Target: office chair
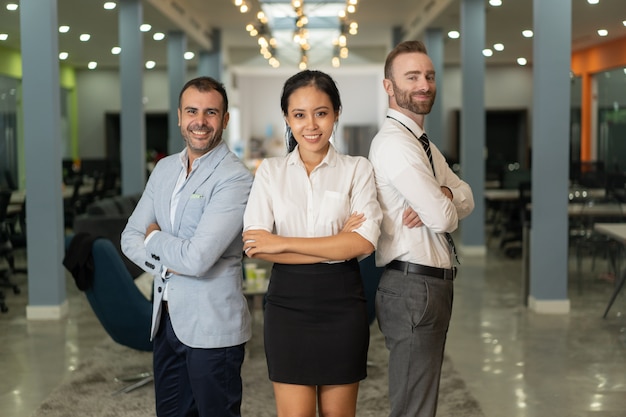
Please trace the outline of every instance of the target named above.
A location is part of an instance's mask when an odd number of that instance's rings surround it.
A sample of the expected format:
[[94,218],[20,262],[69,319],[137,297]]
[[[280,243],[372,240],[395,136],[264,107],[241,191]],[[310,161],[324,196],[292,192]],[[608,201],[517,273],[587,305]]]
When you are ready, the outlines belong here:
[[502,237],[500,243],[500,247],[506,256],[512,258],[516,258],[522,255],[523,251],[523,243],[524,228],[530,226],[530,216],[531,212],[528,206],[531,202],[531,181],[521,181],[518,185],[519,198],[511,209],[509,217],[504,226],[505,232]]
[[583,258],[591,255],[591,270],[594,271],[596,258],[600,256],[609,261],[609,270],[614,272],[616,279],[619,275],[619,268],[617,262],[617,255],[621,247],[620,243],[605,235],[595,231],[594,224],[598,222],[611,223],[623,223],[624,215],[621,202],[613,196],[608,196],[604,198],[590,198],[583,202],[580,214],[571,224],[569,238],[570,245],[574,246],[576,255],[578,286],[578,292],[582,293],[584,280],[582,268]]
[[[0,287],[4,287],[11,288],[15,294],[20,294],[20,288],[10,280],[14,270],[14,260],[13,249],[7,224],[7,213],[12,191],[8,190],[0,190],[0,257],[4,258],[9,267],[0,271]],[[3,313],[8,311],[8,309],[4,293],[0,290],[0,311]]]
[[[93,278],[91,284],[84,292],[89,303],[98,319],[111,338],[117,343],[139,351],[151,352],[153,348],[150,338],[152,307],[152,302],[143,295],[134,282],[119,253],[112,242],[105,238],[96,238],[91,241],[91,250],[92,264],[86,260],[86,264],[92,266]],[[137,382],[125,387],[114,393],[129,392],[134,389],[153,381],[153,375],[150,371],[131,377],[120,377],[115,380],[126,381],[136,378]],[[77,234],[66,239],[66,255],[63,263],[76,278],[76,270],[70,270],[71,264],[70,260],[72,248],[71,243],[73,239],[83,239],[85,234]],[[77,240],[77,244],[88,244],[88,240]]]

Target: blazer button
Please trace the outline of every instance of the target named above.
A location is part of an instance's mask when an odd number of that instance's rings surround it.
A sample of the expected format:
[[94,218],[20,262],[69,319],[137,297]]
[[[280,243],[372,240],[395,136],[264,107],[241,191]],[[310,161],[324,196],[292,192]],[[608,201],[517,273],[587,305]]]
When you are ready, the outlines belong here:
[[160,294],[162,291],[162,287],[158,287],[158,290],[157,290]]
[[154,265],[146,261],[145,263],[145,267],[146,266],[149,268],[154,269],[155,267]]

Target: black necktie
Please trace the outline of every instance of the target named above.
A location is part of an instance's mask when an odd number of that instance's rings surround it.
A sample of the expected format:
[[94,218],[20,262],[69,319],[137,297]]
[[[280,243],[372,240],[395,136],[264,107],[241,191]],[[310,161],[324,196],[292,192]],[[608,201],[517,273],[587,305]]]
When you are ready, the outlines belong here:
[[[425,133],[423,133],[419,140],[423,147],[427,155],[434,175],[436,176],[434,165],[432,157],[432,153],[430,147],[429,139]],[[460,264],[457,253],[455,244],[450,233],[445,232],[445,237],[448,243],[457,262]]]

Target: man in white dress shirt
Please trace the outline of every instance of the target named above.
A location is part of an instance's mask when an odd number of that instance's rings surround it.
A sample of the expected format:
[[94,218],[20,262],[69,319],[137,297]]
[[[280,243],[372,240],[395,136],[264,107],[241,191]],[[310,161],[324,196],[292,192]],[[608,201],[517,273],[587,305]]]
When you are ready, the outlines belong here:
[[377,319],[390,353],[389,364],[389,394],[391,409],[390,416],[435,417],[440,377],[446,338],[452,307],[455,251],[454,246],[448,241],[449,233],[457,229],[459,219],[470,214],[474,207],[472,192],[468,184],[459,179],[449,167],[441,152],[423,136],[424,116],[430,112],[436,93],[434,68],[423,44],[418,41],[407,41],[396,46],[387,57],[383,85],[389,97],[389,108],[385,122],[371,144],[369,158],[374,168],[379,201],[384,214],[376,256],[376,265],[385,267],[376,296]]

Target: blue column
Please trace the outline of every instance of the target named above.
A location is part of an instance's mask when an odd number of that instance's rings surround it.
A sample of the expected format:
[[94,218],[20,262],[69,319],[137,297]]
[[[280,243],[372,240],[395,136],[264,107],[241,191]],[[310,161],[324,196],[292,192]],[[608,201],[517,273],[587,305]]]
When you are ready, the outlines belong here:
[[444,66],[444,43],[443,32],[441,28],[430,28],[426,30],[424,40],[429,56],[433,63],[436,75],[437,97],[429,114],[425,119],[425,129],[428,134],[429,139],[436,144],[439,149],[445,154],[447,154],[447,147],[444,142],[445,138],[443,110]]
[[209,76],[224,82],[222,79],[223,57],[221,43],[221,29],[214,29],[212,33],[212,51],[201,51],[199,55],[198,76]]
[[178,100],[181,89],[186,81],[186,62],[183,55],[186,51],[186,36],[183,32],[177,31],[168,32],[167,55],[167,59],[169,94],[168,127],[168,148],[167,153],[171,154],[180,152],[184,146],[182,141],[178,124]]
[[22,101],[27,193],[26,206],[27,217],[28,303],[26,313],[27,319],[58,319],[64,317],[67,312],[65,273],[62,263],[64,248],[61,151],[60,94],[58,51],[57,0],[21,0],[20,5],[20,16],[22,63]]
[[533,0],[534,45],[533,50],[532,168],[531,178],[532,186],[532,224],[530,244],[530,266],[529,307],[537,312],[556,313],[569,313],[569,301],[567,297],[568,262],[568,201],[569,137],[570,97],[571,23],[572,11],[571,0]]
[[461,228],[461,245],[464,253],[485,253],[485,207],[484,200],[485,166],[484,150],[485,146],[485,101],[484,96],[485,74],[485,61],[482,51],[485,45],[485,5],[483,0],[461,0],[461,51],[462,73],[462,101],[461,116],[460,155],[461,177],[472,186],[475,203],[475,209],[469,217],[462,221]]
[[119,4],[119,35],[121,51],[120,60],[121,112],[121,173],[122,193],[126,195],[139,193],[143,191],[146,179],[146,157],[145,118],[143,104],[143,51],[142,34],[139,29],[142,22],[142,2],[138,0],[122,0]]

